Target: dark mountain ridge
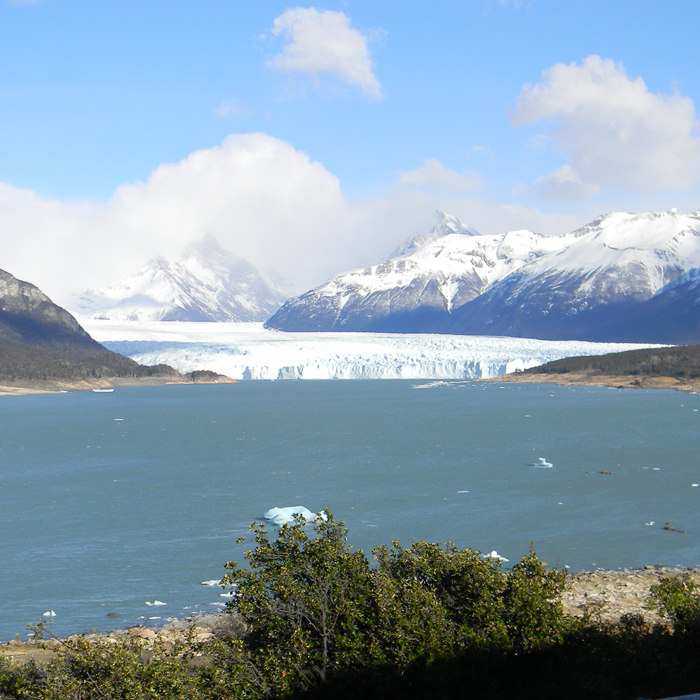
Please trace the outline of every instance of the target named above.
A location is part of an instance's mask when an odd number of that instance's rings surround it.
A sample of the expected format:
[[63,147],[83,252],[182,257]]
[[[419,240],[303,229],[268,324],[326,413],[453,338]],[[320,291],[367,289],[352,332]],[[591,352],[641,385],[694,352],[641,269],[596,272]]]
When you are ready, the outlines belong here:
[[9,384],[31,381],[71,381],[89,379],[153,377],[182,377],[175,370],[164,365],[153,367],[143,366],[128,358],[108,350],[91,338],[70,313],[55,304],[33,284],[20,280],[0,269],[0,381]]

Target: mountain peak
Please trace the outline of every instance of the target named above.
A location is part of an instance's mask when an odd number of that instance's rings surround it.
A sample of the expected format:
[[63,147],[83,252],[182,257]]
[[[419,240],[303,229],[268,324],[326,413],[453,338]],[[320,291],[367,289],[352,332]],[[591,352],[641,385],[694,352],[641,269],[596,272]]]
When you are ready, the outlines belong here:
[[78,313],[93,319],[106,319],[136,321],[263,321],[278,309],[288,296],[285,283],[267,278],[252,265],[223,249],[210,233],[187,247],[181,260],[171,263],[161,256],[154,258],[136,274],[123,278],[115,284],[98,290],[86,290],[73,296],[72,308]]
[[409,255],[432,242],[447,235],[456,234],[472,236],[479,236],[480,234],[474,229],[463,224],[458,218],[436,209],[435,214],[435,223],[428,234],[416,234],[405,241],[388,257],[391,259]]
[[216,256],[220,256],[226,253],[222,248],[214,236],[210,233],[206,233],[202,238],[190,244],[185,251],[184,256],[185,258],[192,257],[193,254],[198,255],[204,258],[210,258]]

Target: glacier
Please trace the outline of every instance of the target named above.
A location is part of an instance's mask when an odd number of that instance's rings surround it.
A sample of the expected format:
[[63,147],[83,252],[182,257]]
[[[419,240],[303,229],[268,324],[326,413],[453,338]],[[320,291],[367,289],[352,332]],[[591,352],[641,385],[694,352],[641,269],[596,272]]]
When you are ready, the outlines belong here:
[[466,380],[494,377],[526,369],[565,357],[602,354],[655,346],[649,344],[552,341],[524,338],[430,334],[366,333],[339,332],[291,333],[264,328],[261,323],[131,322],[78,318],[90,335],[109,349],[148,365],[167,364],[182,372],[210,370],[238,380],[327,379],[359,379]]

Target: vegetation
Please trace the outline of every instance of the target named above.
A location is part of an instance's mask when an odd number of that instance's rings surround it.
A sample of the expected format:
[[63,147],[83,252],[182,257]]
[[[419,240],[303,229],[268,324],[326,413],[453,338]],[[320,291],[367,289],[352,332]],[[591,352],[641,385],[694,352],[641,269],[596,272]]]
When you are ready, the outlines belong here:
[[669,621],[652,628],[639,616],[625,615],[617,625],[601,623],[593,615],[575,618],[564,615],[559,598],[567,580],[564,572],[549,569],[532,551],[509,571],[502,571],[500,563],[468,549],[419,542],[406,549],[397,543],[374,549],[374,563],[348,545],[346,528],[328,513],[311,528],[298,521],[271,537],[262,525],[251,525],[254,547],[246,554],[247,568],[229,561],[224,580],[236,593],[227,612],[242,619],[244,633],[200,645],[188,639],[175,647],[147,649],[132,639],[110,644],[68,640],[47,665],[0,663],[0,698],[93,699],[207,698],[212,700],[272,698],[521,698],[626,699],[687,694],[700,689],[697,645],[700,640],[700,596],[690,579],[663,579],[652,589],[648,604]]
[[28,381],[73,381],[93,378],[169,376],[179,376],[175,370],[165,365],[151,367],[143,366],[128,358],[110,351],[95,343],[96,348],[68,347],[48,347],[36,346],[13,340],[0,338],[0,384],[24,384]]
[[680,379],[695,379],[700,377],[700,344],[686,346],[635,350],[598,356],[574,357],[555,361],[527,370],[531,374],[551,374],[588,373],[593,375],[622,376],[672,377]]

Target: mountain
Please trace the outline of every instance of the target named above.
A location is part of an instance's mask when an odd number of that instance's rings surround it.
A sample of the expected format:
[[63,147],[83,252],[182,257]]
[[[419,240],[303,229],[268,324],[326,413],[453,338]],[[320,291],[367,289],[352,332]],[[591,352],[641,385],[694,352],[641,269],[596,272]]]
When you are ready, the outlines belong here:
[[145,367],[128,358],[108,350],[91,338],[68,312],[55,304],[34,285],[17,279],[10,273],[0,270],[0,382],[9,385],[37,381],[74,380],[121,377],[143,377],[148,376],[181,377],[176,371],[168,367]]
[[523,230],[496,236],[482,236],[439,211],[437,224],[423,240],[413,237],[395,252],[399,254],[375,266],[342,273],[321,286],[287,302],[265,325],[282,330],[337,330],[446,333],[625,342],[700,342],[700,212],[683,215],[673,211],[641,214],[611,213],[567,235],[549,236]]
[[92,319],[182,321],[263,321],[278,309],[290,294],[283,279],[275,274],[265,276],[249,263],[222,249],[211,235],[207,235],[186,250],[181,260],[171,263],[163,257],[155,257],[134,275],[122,279],[114,285],[97,290],[85,290],[73,297],[69,306],[74,312]]
[[569,239],[542,235],[528,231],[512,231],[502,236],[484,236],[460,223],[457,219],[438,211],[435,225],[425,237],[413,236],[397,249],[392,257],[375,266],[357,269],[337,275],[323,285],[289,301],[266,323],[267,327],[293,331],[319,331],[442,332],[449,323],[453,311],[481,295],[496,282],[532,260],[564,246]]
[[700,298],[695,280],[700,271],[700,212],[688,215],[665,212],[640,214],[616,213],[606,215],[573,233],[574,240],[569,246],[553,255],[529,263],[499,282],[477,299],[457,310],[445,330],[457,333],[525,336],[553,339],[573,339],[648,342],[700,342],[700,315],[697,303]]

